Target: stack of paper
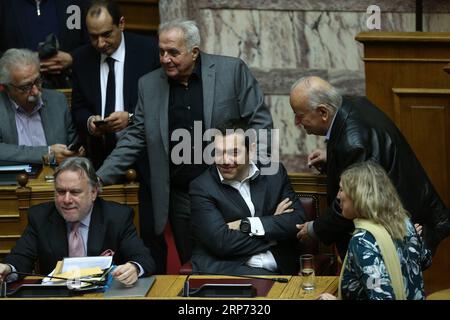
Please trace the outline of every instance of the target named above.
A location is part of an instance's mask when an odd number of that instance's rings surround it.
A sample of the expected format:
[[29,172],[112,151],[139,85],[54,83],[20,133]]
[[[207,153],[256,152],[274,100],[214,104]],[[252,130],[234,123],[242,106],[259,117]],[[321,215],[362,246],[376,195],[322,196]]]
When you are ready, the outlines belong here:
[[[105,281],[112,266],[112,256],[98,256],[93,257],[87,257],[65,258],[57,263],[55,269],[51,272],[47,278],[43,279],[42,284],[63,284],[65,283],[72,286],[78,286],[82,288],[93,286],[91,282],[100,281],[100,282]],[[86,279],[86,283],[82,281]],[[57,279],[62,278],[64,279]]]

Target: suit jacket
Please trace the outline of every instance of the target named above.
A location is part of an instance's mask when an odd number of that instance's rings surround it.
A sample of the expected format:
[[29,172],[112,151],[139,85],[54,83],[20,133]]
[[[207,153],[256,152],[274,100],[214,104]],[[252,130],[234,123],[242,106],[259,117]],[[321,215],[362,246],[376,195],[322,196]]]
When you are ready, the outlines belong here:
[[370,160],[379,163],[387,172],[398,192],[404,206],[410,213],[413,221],[424,226],[424,238],[428,247],[434,251],[440,241],[450,234],[450,214],[431,183],[426,173],[405,138],[392,121],[380,110],[365,98],[344,99],[343,105],[338,110],[327,145],[327,192],[329,209],[326,215],[321,216],[314,223],[314,230],[321,240],[327,244],[337,241],[338,248],[341,254],[345,254],[353,227],[353,222],[342,217],[336,198],[339,188],[340,175],[349,166],[354,163]]
[[[59,29],[59,35],[58,39],[60,44],[60,49],[69,53],[79,46],[87,42],[88,39],[85,27],[84,19],[88,3],[88,0],[55,0]],[[21,9],[20,1],[12,0],[0,0],[0,53],[11,48],[23,48],[25,44],[24,36],[26,32],[24,28],[26,22],[17,20],[18,14],[17,14]],[[79,29],[71,29],[67,28],[67,20],[73,13],[67,13],[66,10],[70,5],[77,5],[81,10],[80,14],[81,28]],[[31,48],[32,50],[36,50],[36,48]]]
[[[87,244],[87,256],[97,256],[109,248],[115,252],[113,259],[114,263],[119,265],[130,261],[134,261],[140,264],[146,273],[152,273],[156,267],[148,249],[143,245],[142,241],[138,236],[133,221],[133,211],[130,207],[98,198],[95,202],[92,212]],[[40,268],[40,273],[47,274],[52,271],[58,261],[68,256],[68,239],[66,222],[58,212],[53,201],[31,207],[28,214],[28,224],[22,236],[17,242],[9,255],[5,258],[5,262],[14,266],[18,271],[31,272],[34,268],[35,261],[38,260]]]
[[[259,175],[250,181],[251,198],[255,208],[255,217],[259,217],[263,225],[265,232],[265,236],[250,236],[238,230],[230,230],[226,223],[252,216],[251,215],[248,206],[238,191],[231,186],[221,183],[216,166],[211,166],[202,174],[191,182],[190,187],[192,228],[196,241],[192,258],[193,272],[200,272],[226,274],[240,274],[239,268],[253,255],[270,250],[274,256],[281,274],[298,274],[298,245],[296,224],[301,224],[306,220],[303,208],[289,181],[285,168],[280,163],[280,168],[275,175]],[[274,215],[277,205],[287,197],[293,201],[294,212],[278,215]],[[271,246],[270,241],[276,241],[276,246]]]
[[[15,114],[12,109],[10,100],[5,92],[0,92],[0,163],[6,164],[11,163],[29,163],[42,164],[42,156],[48,152],[47,146],[19,146],[17,128],[15,118]],[[64,144],[68,145],[76,140],[77,136],[75,126],[73,125],[71,115],[68,107],[67,100],[62,93],[52,90],[43,89],[42,94],[43,106],[39,112],[48,146],[58,143]]]
[[[87,120],[90,116],[101,114],[100,60],[101,56],[90,44],[82,47],[75,51],[72,72],[73,78],[72,101],[72,114],[76,125],[80,133],[85,137],[89,137],[88,150],[88,155],[93,161],[95,166],[99,167],[108,155],[103,149],[98,147],[103,144],[102,138],[96,137],[89,135],[87,128]],[[124,32],[125,49],[124,75],[123,84],[124,110],[133,113],[136,105],[138,92],[138,81],[141,76],[159,67],[159,52],[157,42],[152,38]],[[108,150],[112,150],[115,146],[108,146]]]
[[[119,180],[125,171],[139,156],[142,149],[146,148],[149,159],[153,205],[153,209],[155,216],[155,234],[161,234],[166,224],[169,210],[170,179],[169,172],[169,142],[168,107],[170,86],[164,70],[160,68],[142,77],[139,82],[139,91],[134,123],[119,140],[115,149],[97,172],[105,183],[112,183]],[[241,117],[248,118],[250,126],[256,129],[263,128],[272,128],[272,118],[263,98],[263,94],[257,82],[243,61],[237,58],[201,53],[201,67],[203,94],[203,107],[204,129],[213,128],[224,120]]]

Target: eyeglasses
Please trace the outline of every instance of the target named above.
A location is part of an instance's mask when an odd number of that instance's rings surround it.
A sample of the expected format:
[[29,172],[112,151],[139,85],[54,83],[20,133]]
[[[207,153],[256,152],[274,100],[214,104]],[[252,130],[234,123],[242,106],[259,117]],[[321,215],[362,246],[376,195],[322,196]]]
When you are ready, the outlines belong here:
[[40,76],[36,78],[32,83],[19,86],[12,84],[11,83],[7,85],[13,87],[20,91],[24,93],[29,93],[32,89],[35,86],[39,88],[41,88],[42,83],[42,79]]

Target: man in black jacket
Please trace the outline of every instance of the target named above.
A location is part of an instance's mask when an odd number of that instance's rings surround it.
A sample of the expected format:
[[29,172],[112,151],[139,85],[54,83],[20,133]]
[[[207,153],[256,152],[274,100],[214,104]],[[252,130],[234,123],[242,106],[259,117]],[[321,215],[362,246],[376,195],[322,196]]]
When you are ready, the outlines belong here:
[[299,79],[291,88],[290,103],[295,115],[296,125],[304,127],[308,134],[326,136],[327,150],[315,150],[308,156],[308,165],[313,166],[327,173],[327,192],[329,209],[326,214],[314,221],[299,226],[298,237],[316,236],[326,244],[336,243],[339,254],[345,255],[350,235],[354,228],[353,223],[342,216],[338,201],[336,197],[339,189],[340,174],[351,164],[369,160],[379,163],[386,171],[396,187],[405,207],[411,215],[413,222],[423,225],[424,229],[423,235],[427,246],[434,252],[440,242],[450,234],[450,215],[413,151],[402,134],[391,120],[380,110],[365,98],[343,99],[336,89],[320,77],[307,77]]
[[[72,112],[73,120],[87,145],[87,155],[98,169],[106,158],[115,147],[117,138],[133,123],[134,113],[138,95],[138,81],[140,77],[160,66],[158,46],[155,39],[130,33],[124,32],[125,20],[120,11],[117,3],[110,0],[94,0],[87,11],[86,23],[91,43],[78,49],[74,54],[73,73]],[[139,211],[141,234],[145,244],[151,249],[157,264],[157,273],[161,274],[166,272],[166,245],[163,235],[155,235],[149,176],[149,169],[147,153],[143,153],[136,163],[140,185],[139,194]],[[112,60],[113,72],[109,70],[108,60]],[[94,121],[105,119],[102,125]]]
[[[6,278],[12,271],[25,272],[31,272],[38,260],[41,273],[47,274],[55,267],[57,262],[67,256],[97,256],[110,252],[113,256],[114,263],[119,266],[111,273],[117,280],[127,285],[135,283],[139,276],[154,273],[155,265],[149,251],[138,236],[133,221],[133,210],[127,206],[97,198],[99,190],[98,180],[91,162],[87,158],[73,157],[62,162],[55,172],[55,201],[34,206],[29,209],[28,218],[29,222],[22,236],[5,259],[5,264],[0,264],[0,280]],[[11,282],[11,276],[17,278],[15,273],[6,279]],[[72,232],[76,225],[76,235]]]
[[215,163],[190,183],[191,213],[192,228],[196,241],[192,257],[193,271],[226,274],[298,274],[298,255],[295,225],[305,222],[304,210],[290,183],[285,169],[281,164],[275,172],[268,172],[251,161],[251,154],[256,151],[256,146],[247,135],[249,133],[247,124],[242,120],[229,120],[217,127],[214,143]]

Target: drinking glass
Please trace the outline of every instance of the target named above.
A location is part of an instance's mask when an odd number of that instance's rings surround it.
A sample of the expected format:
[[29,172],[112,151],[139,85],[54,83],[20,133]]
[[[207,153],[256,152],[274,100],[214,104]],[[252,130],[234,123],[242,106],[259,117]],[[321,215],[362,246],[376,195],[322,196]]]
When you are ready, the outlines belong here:
[[314,260],[314,256],[311,254],[304,254],[300,256],[300,274],[302,277],[302,288],[307,291],[309,291],[314,290],[315,286],[315,279]]

